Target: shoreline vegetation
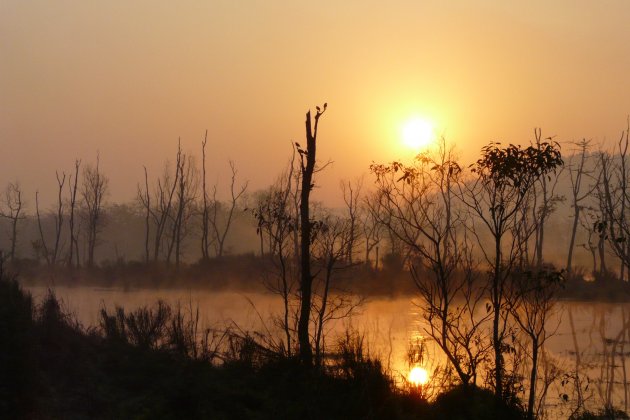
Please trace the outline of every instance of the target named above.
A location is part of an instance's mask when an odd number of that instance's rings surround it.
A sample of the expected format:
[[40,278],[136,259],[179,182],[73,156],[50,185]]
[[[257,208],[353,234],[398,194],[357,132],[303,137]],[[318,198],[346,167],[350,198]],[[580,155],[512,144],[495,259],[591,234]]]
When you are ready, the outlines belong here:
[[[156,263],[131,262],[106,263],[92,267],[53,267],[30,260],[17,260],[11,263],[4,262],[10,269],[19,274],[20,284],[32,286],[102,287],[127,290],[148,288],[171,289],[191,289],[223,291],[230,290],[248,292],[268,292],[264,278],[273,275],[274,266],[267,259],[251,254],[244,254],[211,259],[193,264],[183,264],[178,268],[166,264]],[[395,257],[385,258],[384,267],[378,269],[362,264],[347,268],[337,281],[342,292],[369,297],[386,297],[417,296],[418,290],[411,277],[409,270],[404,268]],[[630,282],[621,281],[613,274],[603,277],[575,269],[571,275],[565,275],[565,285],[557,291],[557,298],[561,300],[590,302],[630,302]]]
[[112,313],[101,309],[99,326],[86,329],[64,311],[58,299],[50,291],[40,304],[35,304],[30,294],[22,290],[16,279],[3,274],[0,280],[0,332],[3,345],[0,362],[3,373],[0,377],[0,415],[4,418],[324,418],[450,419],[455,418],[523,418],[523,410],[516,404],[510,406],[496,400],[492,392],[475,386],[455,386],[429,401],[422,389],[409,384],[398,388],[378,359],[370,356],[359,333],[350,331],[336,343],[327,363],[315,369],[306,369],[296,358],[283,356],[264,339],[239,330],[198,331],[195,319],[178,308],[162,302],[130,312],[118,307]]
[[[160,301],[128,312],[123,307],[99,311],[99,326],[86,328],[69,313],[51,289],[39,304],[0,264],[0,340],[4,343],[0,358],[0,416],[4,418],[267,418],[306,419],[312,418],[463,419],[526,419],[522,401],[516,397],[507,402],[497,400],[491,390],[475,385],[455,385],[423,389],[404,380],[401,384],[365,346],[361,332],[348,329],[331,347],[324,364],[315,369],[307,369],[294,357],[288,357],[274,345],[273,338],[233,328],[199,331],[199,320],[195,318],[194,311]],[[610,406],[595,412],[582,409],[569,419],[628,419],[627,414]]]

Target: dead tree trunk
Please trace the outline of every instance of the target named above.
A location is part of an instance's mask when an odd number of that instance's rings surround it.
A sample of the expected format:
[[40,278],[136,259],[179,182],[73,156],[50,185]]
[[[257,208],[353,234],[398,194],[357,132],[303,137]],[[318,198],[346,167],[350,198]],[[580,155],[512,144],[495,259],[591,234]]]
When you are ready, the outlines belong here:
[[51,262],[53,265],[57,263],[57,259],[59,254],[60,240],[62,231],[61,231],[63,224],[63,198],[62,200],[63,189],[66,180],[66,176],[65,171],[60,178],[58,171],[56,174],[58,185],[58,195],[57,212],[55,216],[55,240]]
[[207,261],[209,258],[209,248],[210,244],[209,239],[209,213],[208,196],[206,178],[206,155],[207,133],[207,129],[202,144],[202,192],[203,196],[202,213],[202,221],[201,246],[202,260]]
[[139,203],[144,210],[145,215],[144,219],[145,229],[144,245],[145,261],[148,264],[150,260],[150,222],[152,214],[151,205],[151,197],[149,188],[148,177],[148,172],[146,166],[144,166],[144,189],[143,191],[139,183],[137,189],[137,198]]
[[38,228],[40,239],[39,245],[36,250],[38,254],[38,258],[39,260],[39,255],[41,252],[44,256],[48,265],[50,265],[50,258],[43,231],[42,227],[40,214],[39,209],[39,204],[38,197],[39,193],[37,190],[35,195],[36,209],[36,215],[38,224]]
[[70,178],[71,190],[70,188],[69,215],[69,223],[70,245],[68,253],[68,259],[67,263],[70,268],[73,264],[73,259],[76,255],[76,265],[79,266],[79,258],[77,234],[75,228],[75,214],[78,182],[79,170],[81,162],[78,158],[75,162],[75,168],[74,179]]
[[173,249],[175,249],[175,262],[176,268],[179,268],[180,260],[180,254],[181,230],[185,203],[184,196],[185,183],[184,174],[184,167],[186,160],[186,155],[183,155],[180,164],[176,170],[178,173],[177,177],[178,179],[176,191],[176,198],[177,198],[175,211],[176,211],[173,223],[171,236],[172,240],[169,249],[167,261],[170,261],[170,257],[172,253]]
[[301,280],[300,284],[301,296],[300,314],[298,324],[299,359],[304,366],[312,366],[313,356],[310,340],[309,328],[312,296],[312,283],[310,247],[311,243],[311,223],[309,211],[310,193],[313,187],[313,175],[315,170],[316,156],[316,143],[318,123],[320,117],[328,106],[324,103],[323,111],[318,107],[312,126],[310,110],[306,115],[306,131],[307,149],[303,150],[298,146],[298,151],[301,157],[301,189],[300,216],[301,234],[300,239],[301,261]]

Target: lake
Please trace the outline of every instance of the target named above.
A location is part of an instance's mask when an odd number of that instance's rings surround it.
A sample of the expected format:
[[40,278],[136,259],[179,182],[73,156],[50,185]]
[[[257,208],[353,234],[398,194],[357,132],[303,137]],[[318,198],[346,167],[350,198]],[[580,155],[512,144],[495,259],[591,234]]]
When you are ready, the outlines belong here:
[[[549,332],[555,332],[545,345],[546,355],[541,362],[540,380],[550,378],[544,407],[555,417],[569,415],[578,395],[576,384],[580,384],[581,396],[588,408],[598,409],[608,402],[627,411],[630,397],[628,370],[630,347],[628,328],[630,324],[630,303],[609,303],[560,301],[557,306],[557,313],[549,323]],[[111,311],[118,304],[128,311],[146,305],[152,305],[160,299],[172,304],[199,306],[202,327],[222,327],[235,324],[244,330],[278,332],[273,326],[271,315],[280,313],[281,301],[278,296],[260,293],[214,292],[207,290],[145,289],[125,290],[116,288],[74,287],[58,287],[54,289],[65,309],[74,315],[85,327],[98,325],[98,312],[103,306]],[[362,332],[371,355],[379,357],[383,363],[401,383],[409,371],[408,350],[411,344],[426,339],[419,309],[414,303],[413,297],[400,297],[395,299],[371,298],[364,303],[358,313],[350,318],[336,321],[329,325],[327,345],[334,343],[335,336],[350,327]],[[425,365],[430,372],[444,362],[444,358],[431,340],[426,340],[427,346]],[[27,287],[37,302],[47,293],[47,287]],[[541,382],[539,394],[543,386]]]

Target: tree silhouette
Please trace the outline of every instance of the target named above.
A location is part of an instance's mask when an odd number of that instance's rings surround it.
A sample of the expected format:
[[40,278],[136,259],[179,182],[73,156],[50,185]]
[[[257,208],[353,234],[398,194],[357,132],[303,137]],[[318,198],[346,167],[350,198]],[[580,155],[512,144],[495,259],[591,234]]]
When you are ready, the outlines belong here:
[[202,220],[201,241],[200,245],[201,247],[202,260],[207,261],[209,258],[209,249],[211,242],[209,235],[209,198],[207,190],[206,167],[206,155],[207,135],[207,131],[206,129],[202,146],[202,172],[201,176],[202,180],[202,207],[201,216]]
[[493,239],[493,249],[487,253],[474,224],[470,230],[477,239],[489,269],[490,280],[488,309],[492,314],[492,342],[494,353],[494,385],[497,398],[502,399],[504,395],[505,366],[503,354],[508,348],[505,341],[508,331],[509,307],[509,280],[516,261],[521,257],[519,241],[528,240],[534,230],[523,231],[528,227],[526,216],[521,210],[529,196],[530,191],[537,181],[563,165],[561,154],[557,144],[543,142],[538,145],[525,148],[511,144],[504,147],[499,143],[491,143],[482,149],[482,157],[470,167],[475,177],[472,182],[460,184],[462,200],[488,231]]
[[185,237],[188,233],[188,224],[193,214],[193,209],[196,196],[198,183],[197,172],[192,156],[183,155],[179,161],[177,181],[178,179],[175,195],[176,200],[175,205],[175,213],[172,222],[171,244],[169,250],[167,261],[170,261],[170,256],[174,250],[175,255],[175,266],[179,269],[182,255],[183,247],[182,243]]
[[[235,209],[239,200],[247,190],[248,182],[243,183],[237,191],[236,186],[236,177],[238,173],[234,161],[229,161],[231,172],[230,195],[229,207],[224,211],[222,204],[217,198],[217,189],[216,184],[213,189],[213,194],[211,212],[209,220],[209,224],[212,229],[213,238],[212,242],[215,246],[215,252],[217,257],[223,257],[225,250],[226,239],[228,235],[233,219]],[[225,219],[221,223],[221,213],[225,213]]]
[[312,298],[312,288],[313,276],[311,272],[311,255],[310,251],[312,222],[310,218],[310,193],[313,187],[313,175],[315,171],[316,157],[316,144],[319,119],[326,110],[328,104],[324,104],[323,110],[317,106],[313,124],[310,110],[306,114],[306,136],[307,146],[306,151],[297,145],[301,160],[300,227],[300,256],[301,276],[300,287],[301,297],[300,314],[298,324],[299,355],[301,363],[307,366],[312,366],[313,354],[310,341],[309,328]]
[[7,209],[0,210],[0,217],[2,217],[10,220],[11,226],[11,232],[10,236],[11,248],[9,256],[10,260],[13,261],[16,255],[17,237],[18,227],[18,221],[24,219],[24,217],[21,213],[23,208],[22,191],[19,183],[15,182],[16,183],[9,183],[5,191],[4,203]]
[[69,186],[70,190],[69,199],[70,214],[69,215],[69,228],[70,244],[68,254],[68,259],[67,263],[69,267],[73,267],[73,259],[76,258],[76,266],[79,267],[79,259],[78,236],[75,223],[76,221],[75,216],[77,200],[79,170],[81,162],[78,158],[75,162],[75,167],[74,176],[70,175]]
[[404,246],[412,264],[411,272],[419,294],[419,305],[425,321],[425,331],[439,346],[462,384],[476,383],[478,367],[485,357],[487,350],[481,326],[488,319],[487,315],[478,316],[478,311],[485,289],[475,281],[471,252],[463,225],[464,220],[457,206],[458,185],[463,182],[462,169],[442,138],[437,152],[419,154],[410,166],[397,161],[387,165],[372,165],[371,169],[376,177],[376,194],[372,204],[373,214]]
[[[278,179],[258,200],[253,213],[257,223],[257,233],[260,238],[261,257],[270,259],[275,271],[274,280],[265,279],[265,285],[271,292],[281,296],[283,303],[283,313],[278,323],[284,332],[286,342],[284,351],[289,358],[293,352],[293,335],[296,329],[295,323],[296,319],[292,303],[297,276],[297,267],[295,256],[294,232],[298,230],[298,219],[292,202],[292,196],[297,188],[296,180],[294,176],[295,164],[295,148],[294,153],[286,171]],[[265,242],[268,250],[265,253]]]
[[[601,219],[594,225],[596,230],[600,235],[600,255],[604,254],[604,241],[608,242],[613,252],[621,263],[620,271],[622,279],[625,272],[630,265],[630,222],[627,214],[630,208],[630,119],[628,119],[628,126],[622,133],[617,145],[617,155],[613,156],[605,152],[600,152],[600,167],[601,173],[598,185],[598,195],[601,214]],[[601,270],[606,278],[604,262],[601,258]]]
[[97,243],[98,235],[102,227],[103,221],[103,201],[108,188],[109,179],[100,171],[100,158],[98,154],[95,167],[89,165],[84,168],[83,175],[83,184],[82,197],[85,210],[85,215],[87,242],[87,267],[93,267],[95,260],[94,256]]
[[591,141],[583,140],[576,144],[580,153],[572,155],[570,164],[568,166],[571,185],[571,205],[573,209],[573,221],[570,241],[568,251],[566,269],[569,274],[573,271],[573,254],[575,246],[575,240],[582,211],[584,208],[583,201],[588,198],[592,194],[596,187],[596,183],[593,183],[592,186],[588,186],[586,192],[583,191],[584,185],[584,178],[592,177],[592,173],[585,167]]

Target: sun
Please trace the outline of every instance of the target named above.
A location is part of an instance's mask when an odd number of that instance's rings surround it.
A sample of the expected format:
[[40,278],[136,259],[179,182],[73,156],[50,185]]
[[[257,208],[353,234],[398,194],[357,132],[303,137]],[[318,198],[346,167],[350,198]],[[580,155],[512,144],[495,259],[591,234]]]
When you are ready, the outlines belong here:
[[434,128],[431,122],[425,119],[419,118],[412,118],[405,123],[402,128],[402,138],[405,145],[415,150],[421,149],[431,144],[434,139]]
[[428,383],[429,379],[429,374],[427,370],[419,366],[416,366],[409,371],[408,378],[409,382],[416,386],[422,386]]

